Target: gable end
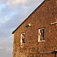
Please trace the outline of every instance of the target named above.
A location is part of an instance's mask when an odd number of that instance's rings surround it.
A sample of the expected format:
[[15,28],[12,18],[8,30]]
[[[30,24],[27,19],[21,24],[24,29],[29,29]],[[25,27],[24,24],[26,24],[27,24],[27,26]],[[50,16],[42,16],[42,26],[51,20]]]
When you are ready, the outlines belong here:
[[33,12],[21,23],[12,33],[13,35],[15,31],[27,20],[37,9],[39,9],[46,0],[44,0]]

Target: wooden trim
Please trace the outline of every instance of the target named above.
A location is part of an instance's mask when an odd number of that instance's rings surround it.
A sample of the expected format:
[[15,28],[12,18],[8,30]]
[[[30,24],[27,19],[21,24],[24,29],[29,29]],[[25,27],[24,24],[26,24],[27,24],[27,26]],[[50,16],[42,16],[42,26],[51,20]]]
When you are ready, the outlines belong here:
[[41,27],[43,28],[37,28],[40,29],[45,29],[45,27]]

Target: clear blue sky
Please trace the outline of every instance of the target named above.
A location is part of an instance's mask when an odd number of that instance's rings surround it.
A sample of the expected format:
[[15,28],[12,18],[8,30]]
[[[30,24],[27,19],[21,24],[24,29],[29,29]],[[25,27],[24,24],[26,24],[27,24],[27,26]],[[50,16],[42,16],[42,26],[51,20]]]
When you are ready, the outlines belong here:
[[21,23],[25,20],[23,19],[27,19],[26,18],[39,4],[44,0],[0,0],[0,57],[12,57],[12,54],[13,50],[12,52],[13,48],[13,37],[12,32],[19,24],[20,26],[20,22]]

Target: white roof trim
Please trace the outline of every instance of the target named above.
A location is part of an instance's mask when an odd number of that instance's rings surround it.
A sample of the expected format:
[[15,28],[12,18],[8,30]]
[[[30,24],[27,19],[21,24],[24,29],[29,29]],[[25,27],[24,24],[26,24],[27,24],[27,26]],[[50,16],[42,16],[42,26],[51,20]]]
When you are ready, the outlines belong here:
[[57,51],[56,49],[55,51]]
[[57,24],[57,22],[52,22],[54,23],[50,23],[52,24],[50,25]]
[[42,53],[51,53],[53,51],[48,51],[50,52],[39,52]]

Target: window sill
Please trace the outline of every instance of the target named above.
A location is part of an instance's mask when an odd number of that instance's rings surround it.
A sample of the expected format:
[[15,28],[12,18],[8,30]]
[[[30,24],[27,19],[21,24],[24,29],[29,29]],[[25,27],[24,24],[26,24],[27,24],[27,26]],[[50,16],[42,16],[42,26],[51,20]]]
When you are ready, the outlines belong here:
[[37,41],[40,42],[45,42],[45,40],[40,40],[42,41]]
[[26,43],[21,43],[24,44]]

